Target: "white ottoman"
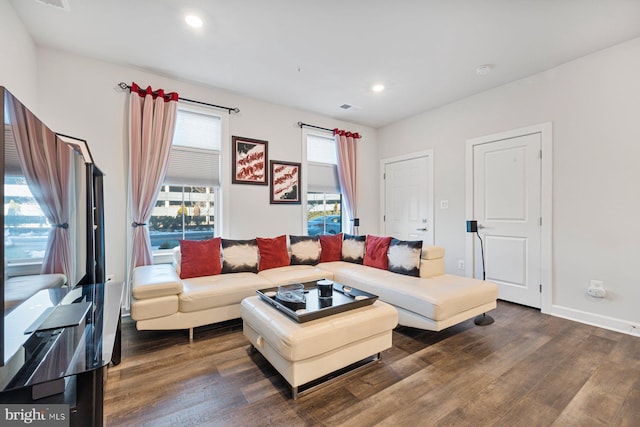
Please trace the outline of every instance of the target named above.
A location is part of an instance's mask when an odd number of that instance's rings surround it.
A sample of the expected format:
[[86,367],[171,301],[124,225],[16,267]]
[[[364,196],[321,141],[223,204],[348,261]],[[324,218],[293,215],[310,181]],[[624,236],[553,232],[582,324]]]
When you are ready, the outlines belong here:
[[335,371],[377,354],[391,347],[392,343],[392,330],[396,327],[398,320],[397,311],[391,306],[378,300],[371,305],[303,323],[298,323],[261,300],[258,295],[241,300],[241,316],[243,320],[243,332],[255,348],[263,355],[291,386],[294,400],[299,396],[299,387]]

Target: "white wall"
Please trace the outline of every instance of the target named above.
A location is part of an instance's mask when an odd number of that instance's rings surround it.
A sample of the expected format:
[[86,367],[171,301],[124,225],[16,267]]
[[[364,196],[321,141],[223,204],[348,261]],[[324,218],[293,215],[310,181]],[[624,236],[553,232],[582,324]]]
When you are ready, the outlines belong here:
[[[361,234],[378,233],[378,160],[432,148],[435,154],[436,242],[446,248],[447,271],[458,274],[457,261],[465,256],[465,203],[464,148],[466,139],[549,121],[553,122],[554,141],[553,218],[553,313],[604,326],[628,331],[631,324],[640,324],[637,305],[640,300],[640,281],[634,267],[640,253],[636,240],[640,232],[640,223],[634,219],[640,207],[640,197],[636,186],[640,181],[640,168],[636,165],[640,150],[640,38],[531,77],[416,116],[377,130],[239,96],[230,92],[166,78],[134,68],[106,63],[47,49],[37,49],[8,2],[0,1],[0,85],[6,86],[54,130],[87,139],[97,162],[106,174],[107,273],[122,281],[125,275],[126,197],[126,96],[115,85],[122,80],[178,91],[184,97],[239,107],[242,113],[230,117],[230,134],[268,140],[270,159],[300,162],[301,144],[298,120],[326,127],[342,127],[362,133],[359,166]],[[228,168],[223,189],[227,210],[225,237],[240,238],[302,232],[302,211],[300,206],[270,206],[266,187],[230,185]],[[603,280],[609,293],[605,300],[593,300],[584,294],[590,279]],[[448,210],[439,209],[441,199],[450,201]]]
[[[637,218],[640,207],[640,166],[640,38],[563,65],[543,73],[462,100],[379,129],[378,135],[380,159],[432,148],[435,157],[436,243],[445,246],[447,272],[460,274],[456,262],[465,256],[465,140],[472,138],[549,121],[553,123],[553,276],[552,313],[614,329],[637,333],[631,325],[640,325],[640,276],[635,268],[640,257],[640,223]],[[585,295],[590,279],[604,280],[608,295],[603,301]],[[441,211],[439,200],[449,200],[449,209]]]
[[[363,136],[358,164],[361,184],[378,183],[376,130],[297,110],[275,105],[241,96],[226,91],[175,80],[130,67],[121,66],[48,49],[38,49],[38,91],[40,102],[40,118],[55,131],[79,137],[87,140],[96,163],[105,172],[106,224],[107,233],[106,244],[107,274],[114,274],[117,281],[125,278],[126,261],[125,248],[128,225],[126,207],[126,134],[127,94],[115,86],[122,80],[178,92],[182,97],[239,108],[242,112],[229,116],[229,139],[224,142],[230,150],[232,135],[268,140],[269,159],[300,162],[302,146],[299,121],[329,128],[338,127],[360,132]],[[223,161],[227,169],[223,174],[223,195],[226,215],[223,237],[234,238],[272,237],[281,234],[302,234],[302,205],[270,205],[268,187],[261,186],[230,184],[230,157]],[[361,233],[376,233],[378,229],[378,198],[377,187],[370,191],[361,191],[360,200]]]
[[8,1],[0,1],[0,85],[6,88],[27,107],[37,114],[37,72],[36,49],[33,41]]

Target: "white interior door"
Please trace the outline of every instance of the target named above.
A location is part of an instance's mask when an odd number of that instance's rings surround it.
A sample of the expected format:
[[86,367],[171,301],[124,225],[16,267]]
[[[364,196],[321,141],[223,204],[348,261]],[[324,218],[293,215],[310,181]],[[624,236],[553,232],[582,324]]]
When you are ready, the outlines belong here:
[[432,245],[434,236],[433,220],[432,156],[424,155],[413,158],[384,162],[384,182],[385,194],[384,199],[385,203],[384,210],[384,234],[403,240],[423,240],[425,244]]
[[[537,308],[541,307],[541,225],[542,221],[541,208],[541,133],[533,133],[473,145],[473,214],[479,225],[479,233],[484,242],[486,279],[499,285],[499,298],[505,300]],[[479,243],[476,243],[475,258],[475,277],[482,277],[482,264]]]

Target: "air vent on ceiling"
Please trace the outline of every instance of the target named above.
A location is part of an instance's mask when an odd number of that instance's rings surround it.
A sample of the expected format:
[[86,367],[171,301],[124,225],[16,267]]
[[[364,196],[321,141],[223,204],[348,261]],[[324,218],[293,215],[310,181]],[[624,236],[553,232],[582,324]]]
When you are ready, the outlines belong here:
[[348,109],[352,108],[352,106],[348,104],[344,104],[339,107],[345,110],[349,110]]
[[55,8],[64,10],[68,12],[70,9],[69,0],[36,0],[36,2],[50,6]]

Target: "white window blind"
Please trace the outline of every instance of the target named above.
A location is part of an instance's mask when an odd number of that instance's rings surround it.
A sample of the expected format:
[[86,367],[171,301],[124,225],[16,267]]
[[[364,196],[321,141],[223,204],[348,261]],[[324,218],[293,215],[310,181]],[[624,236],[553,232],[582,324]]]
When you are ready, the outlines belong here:
[[216,187],[220,185],[221,121],[220,117],[195,111],[179,108],[177,116],[176,124],[167,173],[165,179],[165,184],[174,185],[186,185]]
[[20,163],[17,150],[16,144],[13,135],[13,133],[10,126],[5,126],[4,132],[5,142],[4,146],[5,168],[5,175],[21,176],[24,175]]
[[333,137],[308,134],[306,143],[307,145],[308,192],[336,193],[340,193],[340,188],[337,171],[337,159],[335,141]]

